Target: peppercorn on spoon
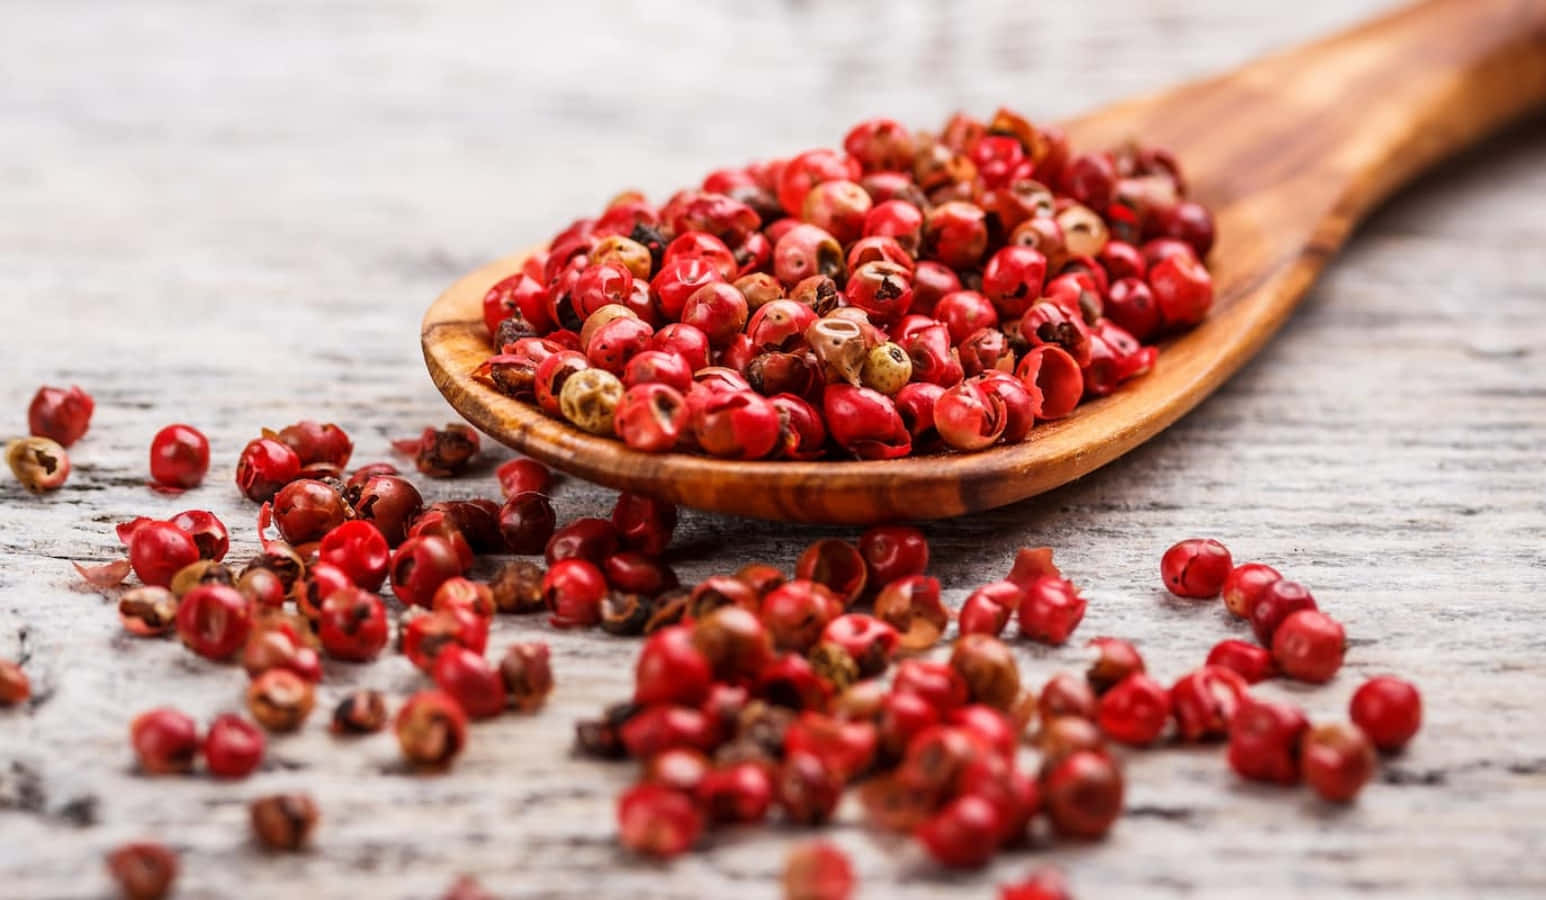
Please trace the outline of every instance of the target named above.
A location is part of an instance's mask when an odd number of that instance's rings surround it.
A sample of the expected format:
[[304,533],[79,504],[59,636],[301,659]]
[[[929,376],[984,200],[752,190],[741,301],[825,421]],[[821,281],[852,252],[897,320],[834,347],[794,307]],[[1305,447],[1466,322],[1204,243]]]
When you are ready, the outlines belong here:
[[1067,419],[1037,425],[1027,442],[971,453],[916,456],[884,461],[733,461],[680,453],[651,454],[632,450],[616,439],[588,434],[479,383],[470,373],[492,353],[480,303],[489,286],[519,269],[524,253],[490,263],[457,281],[431,305],[422,323],[423,352],[434,383],[461,414],[491,437],[562,470],[611,487],[650,494],[692,507],[779,520],[840,523],[944,517],[999,506],[1049,490],[1101,467],[1163,430],[1203,400],[1267,342],[1359,221],[1385,197],[1429,167],[1546,103],[1546,0],[1434,0],[1402,9],[1328,38],[1261,59],[1235,71],[1115,104],[1064,124],[1074,147],[1105,149],[1133,137],[1171,150],[1183,165],[1192,197],[1213,210],[1218,237],[1209,259],[1217,299],[1206,322],[1163,344],[1155,368],[1107,397],[1085,402]]

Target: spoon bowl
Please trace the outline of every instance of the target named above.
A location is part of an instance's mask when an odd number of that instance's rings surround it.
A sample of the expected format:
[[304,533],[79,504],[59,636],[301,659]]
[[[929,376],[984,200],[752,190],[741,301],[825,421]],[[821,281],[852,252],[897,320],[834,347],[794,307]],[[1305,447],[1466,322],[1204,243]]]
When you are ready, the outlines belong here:
[[1049,490],[1093,471],[1148,440],[1197,405],[1258,351],[1284,321],[1359,220],[1402,183],[1546,102],[1546,3],[1529,0],[1430,0],[1311,44],[1261,59],[1233,72],[1116,104],[1064,124],[1074,148],[1105,148],[1132,138],[1171,150],[1180,162],[1192,197],[1213,210],[1218,238],[1208,261],[1215,285],[1215,307],[1202,325],[1161,345],[1155,368],[1110,396],[1085,402],[1067,419],[1037,425],[1026,442],[965,454],[945,453],[882,461],[733,461],[680,453],[648,454],[582,431],[477,382],[470,373],[492,353],[480,306],[487,287],[518,270],[526,253],[495,261],[459,279],[434,302],[422,321],[422,349],[433,381],[460,414],[495,439],[561,470],[613,488],[653,495],[686,506],[768,519],[846,524],[945,517],[1003,505]]

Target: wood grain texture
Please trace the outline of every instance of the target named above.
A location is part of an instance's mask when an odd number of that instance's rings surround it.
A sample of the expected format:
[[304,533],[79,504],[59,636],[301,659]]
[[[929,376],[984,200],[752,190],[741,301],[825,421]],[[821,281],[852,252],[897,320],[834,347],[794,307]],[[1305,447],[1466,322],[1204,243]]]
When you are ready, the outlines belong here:
[[[182,897],[431,897],[465,870],[505,897],[776,897],[775,874],[797,833],[774,828],[719,835],[703,853],[665,867],[636,864],[615,850],[610,802],[631,771],[568,758],[569,722],[624,693],[636,644],[593,634],[555,634],[535,619],[500,619],[491,644],[539,637],[553,642],[560,685],[549,711],[475,727],[468,753],[449,777],[407,777],[389,737],[335,743],[320,721],[273,743],[267,767],[247,783],[145,779],[133,774],[124,734],[133,711],[172,701],[203,720],[238,706],[242,676],[165,642],[123,638],[109,600],[76,588],[66,560],[109,557],[114,521],[200,505],[237,526],[236,558],[253,553],[252,510],[229,482],[236,452],[257,430],[311,414],[336,419],[356,436],[360,461],[389,457],[388,440],[453,416],[424,374],[415,332],[424,305],[458,275],[521,247],[631,179],[658,196],[716,164],[832,141],[850,121],[881,111],[920,124],[1012,101],[1037,118],[1057,118],[1245,61],[1368,16],[1374,4],[1307,0],[1276,11],[1217,0],[1069,5],[1012,2],[712,5],[692,10],[619,1],[554,4],[191,4],[11,2],[0,37],[0,358],[0,421],[17,430],[36,384],[80,382],[98,394],[99,410],[68,490],[38,501],[0,478],[0,655],[23,658],[40,696],[28,709],[0,712],[0,896],[26,898],[107,897],[101,854],[123,839],[157,835],[183,852]],[[1019,544],[1050,542],[1092,599],[1080,637],[1114,633],[1138,639],[1155,673],[1173,679],[1237,629],[1216,607],[1173,601],[1157,589],[1157,556],[1179,537],[1208,533],[1307,582],[1353,638],[1348,668],[1325,689],[1266,688],[1333,719],[1364,675],[1395,670],[1419,682],[1429,700],[1425,732],[1349,810],[1325,810],[1306,795],[1238,784],[1214,750],[1166,750],[1130,757],[1130,811],[1107,842],[1005,855],[985,873],[943,877],[908,846],[870,836],[849,807],[830,836],[855,856],[865,898],[975,896],[1043,861],[1064,865],[1081,897],[1539,897],[1546,888],[1546,720],[1542,720],[1546,416],[1545,123],[1538,121],[1443,167],[1369,219],[1270,345],[1187,418],[1101,471],[1029,502],[927,526],[950,602],[1002,572]],[[683,577],[700,578],[754,556],[788,564],[812,537],[853,532],[687,513],[677,543]],[[287,787],[311,790],[324,810],[315,851],[292,859],[264,856],[246,838],[245,799]],[[149,437],[171,420],[187,420],[209,433],[216,458],[208,487],[174,501],[143,488]],[[320,707],[357,684],[406,693],[424,680],[398,657],[367,667],[331,665]],[[569,479],[556,497],[561,515],[604,513],[612,492]],[[492,493],[496,449],[470,479],[426,484],[431,499]],[[1018,648],[1030,680],[1080,663],[1079,649]]]
[[944,518],[1022,500],[1086,475],[1149,439],[1201,402],[1267,342],[1368,208],[1425,168],[1546,102],[1546,4],[1506,0],[1428,0],[1329,38],[1246,65],[1237,71],[1115,104],[1066,124],[1072,147],[1108,148],[1135,136],[1171,150],[1181,162],[1195,198],[1213,210],[1220,237],[1210,261],[1217,297],[1205,324],[1167,343],[1153,371],[1106,398],[1085,403],[1068,419],[1040,424],[1026,442],[969,454],[935,454],[886,461],[752,462],[713,459],[699,454],[639,452],[608,436],[594,436],[497,391],[471,375],[492,353],[480,303],[489,286],[518,271],[526,253],[493,262],[457,280],[425,312],[421,339],[430,375],[451,404],[479,428],[507,445],[588,480],[719,512],[791,521],[859,524],[913,517]]

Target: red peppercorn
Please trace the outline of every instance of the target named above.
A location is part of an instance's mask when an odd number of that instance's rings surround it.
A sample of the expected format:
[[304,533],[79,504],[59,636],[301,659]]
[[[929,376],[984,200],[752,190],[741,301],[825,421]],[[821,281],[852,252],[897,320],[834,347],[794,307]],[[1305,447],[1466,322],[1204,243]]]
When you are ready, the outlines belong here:
[[921,531],[915,527],[896,525],[885,525],[869,528],[860,537],[857,547],[867,566],[867,583],[879,589],[903,577],[921,574],[927,567],[929,552],[927,540]]
[[1019,626],[1022,634],[1034,640],[1054,645],[1064,643],[1077,627],[1085,612],[1086,602],[1070,582],[1055,576],[1042,576],[1032,581],[1027,587],[1018,611]]
[[139,714],[130,723],[130,742],[142,770],[150,774],[165,774],[191,771],[199,749],[199,738],[196,725],[190,717],[170,707],[161,707]]
[[540,642],[511,644],[500,663],[499,671],[510,706],[518,712],[529,713],[539,709],[544,704],[554,685],[548,644]]
[[145,585],[165,588],[179,570],[201,558],[198,547],[189,533],[169,522],[147,522],[134,529],[128,540],[129,559],[135,573]]
[[1097,722],[1104,733],[1113,739],[1139,747],[1151,743],[1159,737],[1170,717],[1171,711],[1170,695],[1166,688],[1141,671],[1128,676],[1101,696],[1097,710]]
[[1038,298],[1043,296],[1047,264],[1046,256],[1031,247],[1010,245],[998,250],[983,269],[983,292],[1002,316],[1009,318],[1022,316]]
[[1041,405],[1035,416],[1040,420],[1053,420],[1065,417],[1071,413],[1084,393],[1083,375],[1079,364],[1061,347],[1049,343],[1033,347],[1022,357],[1014,373],[1032,393],[1041,397]]
[[402,628],[401,649],[415,667],[427,673],[431,671],[436,657],[447,646],[461,646],[480,654],[485,651],[489,625],[486,619],[463,611],[451,610],[433,612],[410,618]]
[[425,690],[412,695],[400,710],[394,722],[394,727],[403,755],[411,764],[428,769],[443,769],[450,764],[465,746],[467,722],[466,714],[452,697],[439,690]]
[[825,585],[803,578],[798,577],[769,592],[762,600],[759,614],[775,648],[781,651],[805,652],[816,644],[828,623],[842,612],[843,602]]
[[272,731],[281,732],[294,731],[302,725],[314,706],[315,692],[312,684],[288,669],[273,668],[266,671],[252,680],[247,689],[246,698],[249,711],[262,726]]
[[1251,626],[1258,641],[1265,646],[1271,647],[1274,633],[1289,616],[1298,611],[1317,609],[1317,605],[1309,590],[1299,583],[1281,579],[1267,586],[1262,592],[1251,612]]
[[222,714],[214,719],[204,739],[203,750],[207,766],[212,774],[226,778],[242,778],[254,771],[261,762],[265,747],[265,739],[261,730],[251,723],[236,714]]
[[529,491],[546,494],[552,487],[552,473],[546,466],[534,460],[517,457],[502,464],[496,470],[496,477],[506,498]]
[[1171,687],[1170,694],[1178,731],[1183,740],[1192,741],[1208,740],[1226,737],[1233,717],[1248,695],[1247,682],[1233,670],[1209,664],[1184,676]]
[[462,574],[464,569],[462,561],[453,545],[441,536],[410,537],[394,552],[389,569],[394,592],[398,599],[408,605],[429,606],[435,592],[445,580]]
[[252,602],[232,587],[218,584],[206,584],[192,590],[181,599],[177,614],[177,631],[184,644],[200,655],[213,660],[225,660],[235,655],[244,646],[252,627]]
[[318,554],[319,561],[336,567],[343,572],[358,586],[367,591],[377,591],[385,581],[391,557],[391,552],[386,540],[377,527],[368,521],[352,520],[334,527],[321,538]]
[[7,660],[0,660],[0,707],[13,706],[26,701],[31,695],[30,682],[25,672],[17,663]]
[[934,645],[950,622],[950,611],[941,603],[939,581],[933,577],[920,575],[908,575],[894,580],[887,584],[876,597],[874,608],[876,617],[890,625],[900,633],[900,648],[907,651],[917,651]]
[[297,609],[303,616],[315,623],[320,614],[322,603],[327,597],[336,592],[342,591],[354,586],[350,578],[344,571],[330,564],[318,562],[311,566],[302,580],[297,581],[291,593],[296,603]]
[[1072,900],[1073,896],[1061,871],[1051,866],[1041,866],[1024,879],[1014,884],[1000,886],[999,900]]
[[1184,327],[1198,324],[1205,318],[1213,302],[1213,287],[1211,274],[1195,257],[1190,252],[1173,254],[1153,264],[1146,278],[1167,328]]
[[295,450],[304,467],[322,466],[332,469],[335,473],[343,470],[353,453],[352,441],[343,429],[332,423],[319,423],[313,420],[303,420],[282,429],[278,434],[278,438]]
[[827,588],[840,599],[845,607],[859,598],[867,585],[868,569],[863,555],[853,544],[837,539],[823,539],[809,545],[797,561],[795,570],[796,578],[812,581]]
[[847,856],[838,848],[827,842],[814,841],[802,844],[791,850],[786,860],[782,883],[785,900],[850,900],[853,894],[855,877]]
[[170,520],[171,524],[183,530],[192,538],[201,558],[207,560],[219,561],[224,558],[229,548],[229,533],[224,523],[212,513],[204,510],[189,510],[178,514]]
[[479,719],[498,715],[506,705],[505,687],[499,672],[481,654],[455,645],[447,647],[436,656],[432,671],[432,677],[439,688],[457,701],[470,718]]
[[574,520],[555,532],[546,545],[545,553],[547,562],[551,564],[570,559],[580,559],[599,566],[604,559],[618,551],[622,536],[610,520],[594,517],[584,517]]
[[823,414],[832,439],[847,452],[861,459],[888,459],[906,455],[911,450],[911,437],[891,399],[875,390],[844,384],[831,384],[824,391],[822,397]]
[[697,786],[695,796],[699,805],[714,821],[729,823],[753,823],[764,820],[772,803],[773,787],[769,771],[764,765],[754,762],[744,762],[707,772]]
[[323,481],[311,479],[299,479],[289,483],[277,493],[273,501],[274,522],[285,539],[294,545],[317,541],[349,518],[351,512],[337,489]]
[[912,693],[924,699],[942,716],[967,702],[969,698],[968,686],[962,676],[951,666],[943,662],[908,659],[898,664],[891,690],[895,693]]
[[1161,562],[1161,573],[1165,586],[1171,593],[1184,597],[1203,599],[1217,596],[1231,573],[1233,565],[1229,551],[1220,542],[1210,539],[1187,539],[1176,544],[1166,551]]
[[1004,828],[1000,812],[993,804],[978,796],[968,795],[957,798],[917,830],[917,837],[933,858],[943,865],[958,868],[974,868],[984,865],[997,850],[998,838]]
[[1083,749],[1068,755],[1046,773],[1042,780],[1043,804],[1055,830],[1065,836],[1091,839],[1103,836],[1121,813],[1123,805],[1124,781],[1121,773],[1106,754]]
[[1241,776],[1249,779],[1291,784],[1297,782],[1300,776],[1299,759],[1301,738],[1308,729],[1308,721],[1298,707],[1246,698],[1230,723],[1228,756],[1229,764]]
[[778,804],[790,822],[797,825],[816,825],[824,823],[830,819],[841,797],[842,781],[814,754],[804,751],[787,754],[775,777],[775,791]]
[[277,492],[288,483],[299,477],[302,464],[299,456],[294,449],[277,439],[260,438],[247,443],[240,455],[236,468],[236,483],[243,495],[256,502],[264,502],[272,499]]
[[150,474],[154,482],[169,488],[190,489],[201,483],[209,465],[209,443],[202,433],[188,425],[174,424],[161,429],[153,438],[150,448]]
[[318,621],[318,632],[323,648],[333,658],[354,661],[366,661],[372,659],[385,647],[389,637],[389,629],[384,602],[377,596],[361,588],[344,588],[325,597],[320,606]]
[[1012,763],[1020,741],[1020,735],[1003,711],[981,704],[970,704],[951,710],[944,719],[949,725],[963,729],[978,739],[983,745],[999,754],[1007,762]]
[[1024,598],[1024,591],[1012,582],[1000,581],[977,588],[964,601],[959,614],[959,628],[961,634],[984,634],[999,637]]
[[77,385],[67,389],[45,386],[39,388],[29,405],[28,412],[29,434],[49,439],[66,448],[74,444],[87,432],[94,409],[94,399]]
[[1350,702],[1350,718],[1381,751],[1394,752],[1403,748],[1419,730],[1422,716],[1420,695],[1413,684],[1391,676],[1377,676],[1366,681],[1354,694]]
[[665,551],[677,522],[677,509],[673,504],[651,497],[625,492],[619,495],[612,512],[611,521],[623,547],[651,556],[657,556]]
[[1207,659],[1207,665],[1211,667],[1220,667],[1236,672],[1247,684],[1254,684],[1264,680],[1272,675],[1274,667],[1270,651],[1262,647],[1238,640],[1231,639],[1220,642],[1210,652]]
[[1282,579],[1281,574],[1271,567],[1260,563],[1247,563],[1233,568],[1223,583],[1222,594],[1226,608],[1234,615],[1249,621],[1255,606],[1262,594],[1274,583]]
[[290,617],[279,614],[270,613],[259,618],[242,651],[240,663],[253,679],[272,668],[283,668],[314,684],[322,678],[321,659],[311,644],[317,642],[312,637],[309,625],[290,621]]
[[607,592],[606,580],[598,567],[583,558],[568,558],[554,563],[543,578],[542,591],[544,601],[551,613],[549,620],[556,628],[586,627],[599,623],[601,614],[601,604]]
[[351,489],[350,496],[357,517],[376,526],[391,547],[396,547],[403,543],[407,536],[409,527],[419,515],[423,507],[422,496],[412,483],[396,475],[380,474],[367,477],[356,489]]
[[1272,636],[1272,654],[1279,670],[1290,678],[1313,683],[1323,683],[1329,680],[1341,666],[1346,646],[1346,636],[1342,625],[1318,610],[1304,609],[1293,613],[1285,618]]
[[659,704],[645,707],[626,721],[620,730],[622,742],[629,755],[639,759],[647,759],[669,749],[684,747],[710,752],[719,744],[721,737],[718,723],[698,709]]
[[1097,716],[1098,700],[1087,679],[1079,677],[1069,671],[1053,676],[1043,687],[1038,699],[1038,712],[1043,720],[1050,721],[1059,717],[1076,717],[1093,721]]
[[994,444],[1003,436],[1007,423],[1007,414],[1002,399],[984,388],[983,382],[975,380],[961,382],[947,389],[936,401],[933,410],[934,426],[945,443],[956,450],[971,451],[980,450]]
[[1374,774],[1377,764],[1373,745],[1363,731],[1347,724],[1333,723],[1314,727],[1304,734],[1300,751],[1304,777],[1317,794],[1327,801],[1342,803],[1351,802]]
[[900,635],[889,625],[871,616],[859,613],[850,613],[837,617],[827,624],[820,641],[841,646],[854,660],[858,666],[861,677],[872,677],[884,671],[900,644]]
[[620,840],[624,846],[635,852],[661,858],[669,858],[685,853],[696,841],[703,828],[702,815],[689,795],[660,784],[637,784],[620,796],[617,809]]
[[649,637],[642,647],[636,664],[634,702],[645,705],[675,703],[685,705],[695,705],[704,702],[714,677],[709,660],[693,641],[692,626],[678,625],[662,629]]
[[1161,313],[1148,284],[1138,277],[1123,277],[1114,281],[1104,302],[1104,311],[1111,321],[1124,329],[1139,341],[1147,341],[1157,336],[1162,327]]
[[161,900],[169,895],[178,873],[177,856],[163,845],[149,842],[135,842],[116,847],[107,857],[107,868],[126,900]]

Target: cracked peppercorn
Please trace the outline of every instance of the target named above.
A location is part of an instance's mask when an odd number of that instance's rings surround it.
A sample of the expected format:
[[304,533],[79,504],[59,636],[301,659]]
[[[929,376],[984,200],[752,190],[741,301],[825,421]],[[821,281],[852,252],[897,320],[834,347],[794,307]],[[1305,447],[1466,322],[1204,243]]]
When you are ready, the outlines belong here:
[[106,862],[108,871],[127,900],[157,900],[169,896],[179,870],[177,855],[161,844],[150,842],[134,842],[117,847],[107,855]]
[[268,850],[296,853],[306,845],[319,818],[318,808],[310,795],[303,793],[288,793],[263,796],[256,799],[249,806],[250,820],[255,837]]

